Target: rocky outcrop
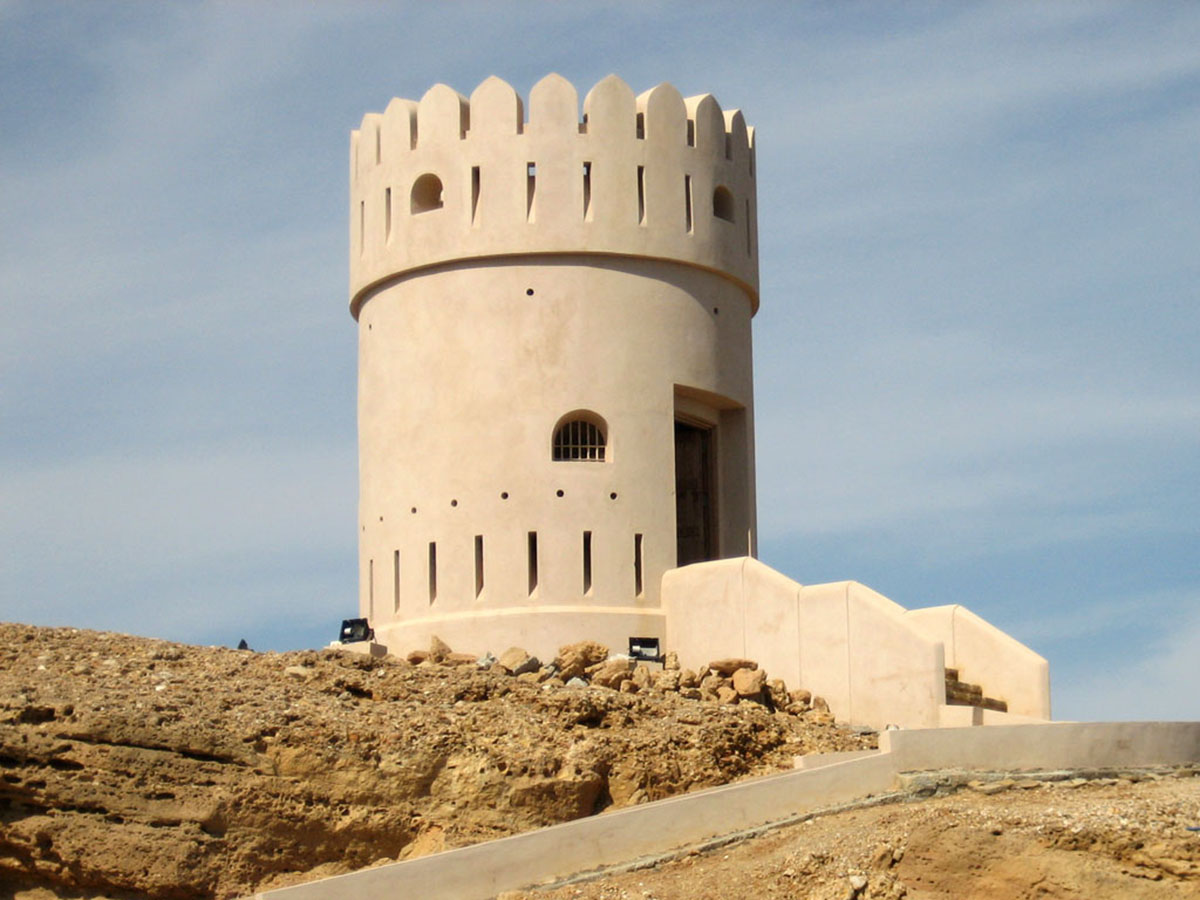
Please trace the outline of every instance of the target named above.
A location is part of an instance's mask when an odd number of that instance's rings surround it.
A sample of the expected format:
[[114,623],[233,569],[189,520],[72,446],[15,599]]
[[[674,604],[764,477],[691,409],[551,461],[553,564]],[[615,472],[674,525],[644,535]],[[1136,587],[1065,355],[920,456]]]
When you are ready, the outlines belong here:
[[[728,676],[637,666],[590,642],[563,648],[550,667],[521,662],[510,671],[493,656],[459,653],[440,642],[405,659],[329,650],[279,654],[186,646],[113,634],[0,624],[0,884],[46,888],[74,897],[223,898],[495,837],[789,766],[797,753],[859,748],[871,740],[830,726],[795,695],[763,688],[754,700],[736,693]],[[725,707],[716,702],[716,687],[735,694]],[[700,701],[702,678],[713,688],[711,702]]]

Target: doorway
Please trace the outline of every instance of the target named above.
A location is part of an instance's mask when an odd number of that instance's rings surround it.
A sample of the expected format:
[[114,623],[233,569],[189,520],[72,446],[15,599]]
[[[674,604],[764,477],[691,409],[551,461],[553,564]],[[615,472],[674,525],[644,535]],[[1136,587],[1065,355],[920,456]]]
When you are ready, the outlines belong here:
[[677,553],[676,565],[680,566],[716,558],[713,483],[713,429],[697,426],[681,421],[675,421],[675,469],[676,491]]

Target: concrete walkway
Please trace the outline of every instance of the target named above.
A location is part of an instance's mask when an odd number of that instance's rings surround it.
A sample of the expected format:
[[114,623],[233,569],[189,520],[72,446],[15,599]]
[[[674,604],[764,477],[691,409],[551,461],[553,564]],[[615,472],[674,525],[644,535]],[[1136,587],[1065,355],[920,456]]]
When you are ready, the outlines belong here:
[[489,900],[500,892],[567,878],[575,874],[614,866],[729,835],[783,823],[813,811],[891,793],[899,788],[901,773],[952,768],[983,771],[1047,771],[1087,768],[1135,768],[1200,763],[1200,722],[1177,723],[1063,723],[882,732],[879,752],[845,760],[833,755],[829,763],[685,795],[438,854],[257,894],[255,900],[384,900],[411,896],[429,900]]

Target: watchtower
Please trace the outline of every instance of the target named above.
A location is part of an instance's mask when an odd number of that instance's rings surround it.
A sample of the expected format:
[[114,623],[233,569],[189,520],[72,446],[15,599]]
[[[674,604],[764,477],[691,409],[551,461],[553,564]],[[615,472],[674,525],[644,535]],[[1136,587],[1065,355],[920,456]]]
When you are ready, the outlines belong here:
[[581,118],[575,88],[552,74],[531,89],[528,118],[521,97],[504,81],[490,77],[467,98],[442,84],[416,102],[394,98],[383,114],[368,114],[352,136],[350,308],[359,325],[360,607],[381,642],[399,649],[420,646],[433,633],[468,651],[519,644],[544,657],[565,642],[590,638],[620,649],[630,636],[662,637],[661,578],[671,568],[702,560],[753,555],[755,524],[751,324],[758,302],[754,139],[739,111],[723,112],[712,95],[684,98],[667,83],[637,96],[613,75],[587,93]]

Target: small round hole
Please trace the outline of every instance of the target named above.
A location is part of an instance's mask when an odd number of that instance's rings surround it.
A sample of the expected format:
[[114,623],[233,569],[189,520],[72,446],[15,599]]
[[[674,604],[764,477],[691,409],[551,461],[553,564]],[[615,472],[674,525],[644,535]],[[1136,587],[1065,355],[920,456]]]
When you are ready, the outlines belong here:
[[556,491],[556,496],[560,498],[564,496],[564,490],[560,489]]
[[611,500],[613,500],[617,499],[618,494],[615,492],[611,492],[609,496]]
[[417,513],[417,507],[413,506],[410,511],[413,515]]
[[534,294],[534,289],[529,287],[526,291],[527,296],[533,296]]
[[372,324],[368,324],[368,328],[369,332],[373,328]]
[[718,315],[719,313],[719,308],[714,306],[713,311],[714,315]]
[[380,516],[379,519],[380,522],[382,522],[384,521],[384,517],[382,516]]
[[506,491],[502,492],[501,492],[500,496],[502,500],[507,500],[509,497],[509,493]]
[[457,499],[452,499],[450,502],[451,507],[457,507],[458,503]]

